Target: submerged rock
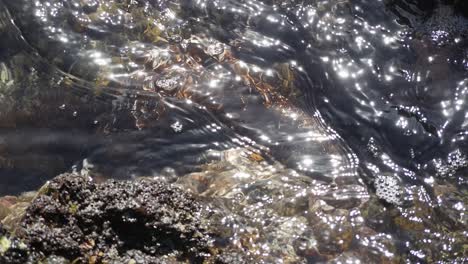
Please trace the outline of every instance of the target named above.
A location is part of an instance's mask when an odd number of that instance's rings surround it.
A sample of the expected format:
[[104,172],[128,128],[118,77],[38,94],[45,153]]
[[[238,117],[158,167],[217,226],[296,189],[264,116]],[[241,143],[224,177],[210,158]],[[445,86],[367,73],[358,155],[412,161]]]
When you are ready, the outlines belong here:
[[302,263],[309,261],[308,263],[324,262],[333,259],[341,254],[350,250],[355,236],[360,236],[359,229],[364,223],[358,209],[367,201],[369,194],[359,185],[343,181],[330,182],[324,177],[311,178],[301,173],[287,168],[280,163],[273,160],[267,162],[269,153],[256,153],[243,148],[234,148],[218,153],[219,160],[214,160],[202,167],[201,171],[184,175],[177,180],[176,184],[197,194],[214,199],[213,208],[219,208],[219,212],[214,213],[212,219],[218,217],[220,221],[215,221],[211,226],[221,223],[216,229],[225,231],[221,237],[238,247],[254,258],[253,263]]
[[13,238],[2,228],[0,254],[2,263],[35,263],[40,260],[47,260],[46,263],[63,263],[63,260],[80,263],[160,263],[184,261],[199,263],[210,258],[221,260],[226,257],[212,246],[210,235],[203,223],[203,219],[207,217],[194,197],[177,188],[162,183],[152,179],[139,179],[135,181],[117,181],[113,180],[98,184],[88,178],[71,174],[64,174],[50,181],[36,196],[17,225]]

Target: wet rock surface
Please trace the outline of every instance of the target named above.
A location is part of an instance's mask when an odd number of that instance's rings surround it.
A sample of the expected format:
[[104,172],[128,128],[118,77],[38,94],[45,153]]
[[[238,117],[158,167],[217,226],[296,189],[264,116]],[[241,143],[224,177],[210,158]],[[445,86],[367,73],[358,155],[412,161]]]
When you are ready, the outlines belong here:
[[[465,239],[467,219],[462,207],[466,202],[466,193],[459,192],[450,184],[433,184],[438,201],[452,204],[451,209],[441,208],[427,200],[427,194],[408,200],[426,192],[421,188],[400,188],[402,205],[394,204],[377,194],[368,194],[359,199],[346,199],[341,195],[332,195],[335,183],[327,187],[326,183],[311,180],[298,173],[294,180],[285,181],[281,176],[288,170],[279,165],[275,167],[264,165],[262,156],[243,149],[233,149],[220,154],[220,160],[207,163],[202,172],[188,173],[171,185],[157,177],[123,181],[110,180],[98,183],[99,179],[91,179],[92,171],[84,175],[66,174],[57,177],[36,192],[25,193],[19,196],[5,196],[0,198],[0,219],[2,224],[0,236],[0,263],[91,263],[275,263],[280,260],[286,263],[335,263],[358,259],[362,263],[400,263],[404,260],[433,262],[437,260],[450,262],[466,258]],[[408,236],[404,245],[393,239],[394,232],[405,232]],[[298,197],[292,190],[302,188],[303,192]],[[259,182],[269,181],[267,187],[259,188]],[[431,251],[430,247],[437,247],[439,251]]]
[[[54,179],[41,189],[24,214],[16,227],[13,238],[2,227],[1,248],[1,263],[22,263],[48,260],[44,263],[62,263],[66,260],[75,263],[171,263],[179,261],[198,263],[210,258],[215,259],[209,233],[203,225],[203,218],[208,216],[201,214],[201,205],[191,196],[177,188],[166,185],[151,179],[140,179],[133,182],[125,181],[108,181],[98,185],[85,177],[68,174],[64,174]],[[218,261],[231,258],[233,253],[216,255]]]

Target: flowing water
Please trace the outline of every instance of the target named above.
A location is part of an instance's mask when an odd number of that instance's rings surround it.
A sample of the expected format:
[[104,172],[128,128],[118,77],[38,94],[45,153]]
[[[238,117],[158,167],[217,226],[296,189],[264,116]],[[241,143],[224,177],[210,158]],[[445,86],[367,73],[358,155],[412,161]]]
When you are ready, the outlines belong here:
[[213,213],[212,225],[224,233],[214,243],[242,250],[255,263],[331,262],[336,263],[462,263],[468,261],[467,205],[468,141],[468,20],[454,7],[431,0],[432,6],[415,1],[325,0],[106,0],[2,0],[0,6],[0,194],[7,195],[35,189],[57,174],[72,170],[98,179],[115,178],[158,177],[204,197]]

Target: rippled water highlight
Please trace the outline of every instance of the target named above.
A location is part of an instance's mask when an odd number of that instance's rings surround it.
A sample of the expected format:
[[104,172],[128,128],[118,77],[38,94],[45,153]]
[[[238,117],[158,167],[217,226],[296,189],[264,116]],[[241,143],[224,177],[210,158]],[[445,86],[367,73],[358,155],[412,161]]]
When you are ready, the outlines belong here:
[[34,189],[55,175],[70,170],[91,176],[98,181],[110,178],[158,177],[205,197],[213,214],[213,225],[227,231],[215,243],[243,249],[255,263],[332,262],[370,263],[465,262],[466,258],[466,213],[467,133],[468,54],[467,45],[468,21],[451,6],[437,3],[431,9],[411,1],[370,1],[360,0],[326,1],[223,0],[216,1],[94,0],[48,1],[4,0],[0,2],[0,98],[2,105],[0,116],[0,192],[6,195]]

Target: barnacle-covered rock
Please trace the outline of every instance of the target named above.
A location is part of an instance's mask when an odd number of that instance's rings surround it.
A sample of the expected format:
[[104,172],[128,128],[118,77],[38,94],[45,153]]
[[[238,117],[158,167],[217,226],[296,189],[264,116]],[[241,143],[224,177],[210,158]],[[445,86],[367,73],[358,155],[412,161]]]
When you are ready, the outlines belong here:
[[0,263],[26,263],[31,260],[30,257],[30,248],[18,238],[12,237],[10,233],[0,224]]
[[20,217],[16,217],[17,221],[9,226],[9,230],[15,230],[13,239],[8,234],[0,237],[0,256],[10,261],[4,263],[27,263],[45,259],[50,263],[58,263],[62,260],[95,263],[173,263],[179,261],[199,262],[216,258],[220,261],[232,254],[238,254],[230,250],[225,257],[222,248],[215,249],[211,242],[213,233],[206,228],[205,224],[209,211],[203,210],[196,198],[177,188],[168,185],[154,179],[143,178],[133,181],[108,181],[98,184],[87,177],[65,174],[55,178],[39,191],[25,212]]

